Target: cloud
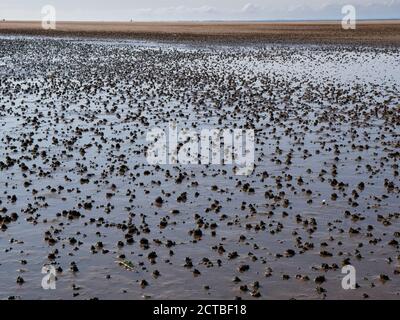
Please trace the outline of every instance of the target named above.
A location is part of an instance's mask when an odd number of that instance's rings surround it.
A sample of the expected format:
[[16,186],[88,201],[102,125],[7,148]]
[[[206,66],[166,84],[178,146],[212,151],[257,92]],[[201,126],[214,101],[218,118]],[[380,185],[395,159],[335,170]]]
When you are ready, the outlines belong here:
[[[341,19],[342,15],[341,10],[342,6],[348,4],[349,0],[327,0],[323,3],[319,0],[310,0],[294,3],[287,0],[266,0],[263,5],[250,2],[239,8],[229,9],[223,9],[210,6],[190,7],[182,5],[178,6],[138,9],[132,12],[135,19],[142,20],[226,20],[264,20],[291,19],[295,20],[300,19]],[[400,18],[400,0],[351,0],[357,11],[357,18],[362,19],[385,18]]]
[[245,14],[253,14],[258,12],[263,11],[266,9],[262,7],[261,6],[250,3],[248,3],[240,10]]
[[137,19],[143,18],[146,20],[185,20],[207,19],[211,17],[216,17],[222,13],[214,7],[205,5],[206,6],[194,7],[189,7],[181,5],[182,6],[175,6],[154,8],[144,8],[132,10],[133,16]]
[[[162,21],[175,20],[261,20],[328,19],[342,19],[341,9],[343,5],[352,4],[357,8],[357,17],[361,19],[384,18],[400,18],[400,0],[265,0],[168,0],[169,5],[164,5],[168,1],[160,0],[115,0],[111,1],[101,0],[52,0],[57,10],[57,17],[61,20],[118,20],[127,21],[131,19],[138,21],[145,21],[158,20]],[[0,0],[0,18],[13,19],[41,19],[40,10],[42,4],[48,0]]]

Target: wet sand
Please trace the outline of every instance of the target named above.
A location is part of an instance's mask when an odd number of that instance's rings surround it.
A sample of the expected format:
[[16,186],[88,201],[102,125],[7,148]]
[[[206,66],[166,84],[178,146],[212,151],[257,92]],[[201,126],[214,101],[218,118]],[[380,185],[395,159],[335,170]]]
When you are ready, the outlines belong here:
[[41,22],[34,22],[12,21],[0,22],[0,34],[21,34],[55,36],[66,36],[120,38],[175,41],[244,43],[248,42],[279,43],[312,43],[317,44],[322,43],[360,45],[400,45],[400,20],[388,20],[386,21],[359,21],[356,30],[343,30],[339,21],[283,22],[187,22],[57,22],[57,30],[48,31],[41,29]]
[[[240,46],[198,45],[101,39],[58,39],[18,35],[0,38],[0,299],[236,299],[399,299],[400,277],[399,227],[400,75],[400,52],[398,48],[290,45]],[[256,134],[256,168],[250,176],[236,176],[232,165],[172,165],[150,166],[146,160],[146,132],[156,126],[164,128],[175,120],[179,129],[230,128],[254,129]],[[357,269],[357,290],[343,290],[341,268],[349,263]],[[57,268],[57,290],[43,290],[41,268],[50,264]]]

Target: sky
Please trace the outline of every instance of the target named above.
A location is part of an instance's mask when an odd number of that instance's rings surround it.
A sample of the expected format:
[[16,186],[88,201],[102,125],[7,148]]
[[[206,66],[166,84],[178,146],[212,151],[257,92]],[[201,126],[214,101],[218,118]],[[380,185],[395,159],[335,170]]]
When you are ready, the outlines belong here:
[[326,19],[342,19],[343,15],[340,11],[344,5],[353,5],[356,9],[357,19],[387,19],[400,18],[400,0],[270,0],[110,0],[0,0],[0,19],[13,20],[42,20],[41,8],[46,5],[52,5],[56,10],[56,17],[58,21],[154,21],[189,20],[288,20],[307,19],[311,20]]

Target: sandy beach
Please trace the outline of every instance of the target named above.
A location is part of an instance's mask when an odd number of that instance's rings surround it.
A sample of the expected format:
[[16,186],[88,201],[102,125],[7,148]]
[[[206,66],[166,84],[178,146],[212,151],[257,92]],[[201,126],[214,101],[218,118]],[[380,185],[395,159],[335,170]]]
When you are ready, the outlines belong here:
[[270,22],[58,22],[56,30],[47,31],[42,29],[40,21],[6,21],[0,22],[0,34],[14,34],[60,36],[100,37],[179,41],[206,42],[216,42],[243,43],[247,42],[278,43],[298,43],[368,45],[400,45],[400,20],[378,20],[376,21],[359,21],[356,30],[342,30],[340,21]]
[[[57,30],[43,31],[40,22],[0,21],[0,299],[119,299],[123,300],[182,299],[270,300],[275,299],[389,299],[398,300],[400,296],[400,183],[399,176],[400,140],[400,21],[359,21],[356,30],[342,30],[340,22],[325,21],[303,22],[57,22]],[[152,147],[167,136],[172,149],[164,162],[149,162]],[[213,142],[219,149],[203,151],[198,134],[204,130],[215,133]],[[242,132],[252,132],[252,138],[244,151],[230,148]],[[238,160],[243,155],[253,154],[251,166],[238,175]],[[350,288],[343,285],[344,270],[350,267],[357,271]],[[173,130],[182,134],[180,139],[173,138]],[[194,160],[189,163],[175,161],[181,158]]]

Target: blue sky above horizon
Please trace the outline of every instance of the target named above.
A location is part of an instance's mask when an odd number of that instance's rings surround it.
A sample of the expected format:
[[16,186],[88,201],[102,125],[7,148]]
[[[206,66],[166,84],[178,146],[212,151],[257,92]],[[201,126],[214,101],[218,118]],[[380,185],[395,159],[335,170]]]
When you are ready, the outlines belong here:
[[291,20],[304,19],[308,20],[329,19],[339,19],[343,17],[341,10],[342,6],[350,4],[357,8],[357,19],[400,19],[400,0],[269,0],[140,0],[115,0],[111,1],[101,0],[0,0],[0,19],[15,20],[38,20],[42,19],[41,8],[45,5],[51,4],[56,8],[57,20],[72,21],[92,20],[101,21],[155,21],[184,20]]

